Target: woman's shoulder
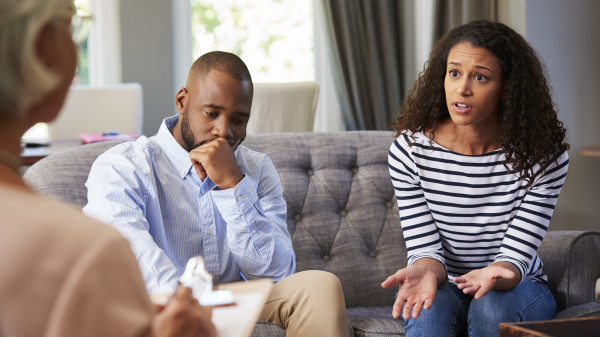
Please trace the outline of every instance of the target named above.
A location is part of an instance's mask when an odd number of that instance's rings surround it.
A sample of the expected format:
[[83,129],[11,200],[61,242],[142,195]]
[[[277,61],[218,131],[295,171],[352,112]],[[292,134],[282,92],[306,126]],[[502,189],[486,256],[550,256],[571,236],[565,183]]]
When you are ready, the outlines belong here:
[[63,243],[74,248],[78,247],[84,249],[94,242],[117,240],[120,236],[117,231],[82,214],[80,210],[75,207],[53,199],[33,192],[23,191],[2,185],[0,185],[0,197],[4,200],[0,208],[0,212],[6,216],[0,225],[4,233],[10,232],[16,238],[21,236],[29,237],[30,241],[38,237],[57,244]]
[[[18,310],[34,304],[36,308],[34,320],[47,321],[51,315],[53,329],[72,326],[73,319],[82,326],[97,327],[93,324],[83,324],[82,320],[90,320],[83,312],[93,312],[93,320],[104,324],[111,321],[101,316],[107,303],[127,306],[128,310],[138,310],[146,326],[152,314],[152,307],[147,297],[138,267],[128,242],[114,229],[85,216],[77,208],[38,194],[13,188],[0,184],[0,212],[4,215],[0,224],[0,255],[11,257],[0,265],[0,294],[3,300],[0,305],[2,309]],[[18,282],[27,282],[29,289],[41,290],[34,292],[30,291],[14,292],[14,285]],[[127,317],[107,324],[140,325]],[[99,285],[103,286],[101,291],[88,291]],[[119,275],[117,283],[114,275]],[[44,329],[51,327],[39,325]]]
[[425,133],[421,131],[417,131],[403,130],[397,136],[393,144],[392,143],[392,148],[400,148],[408,152],[412,153],[419,152],[417,153],[425,152],[429,153],[434,152],[440,149]]
[[431,139],[426,136],[422,131],[417,131],[403,130],[399,132],[396,138],[396,141],[402,144],[405,144],[409,146],[413,146],[416,144],[425,144],[429,145],[431,143]]

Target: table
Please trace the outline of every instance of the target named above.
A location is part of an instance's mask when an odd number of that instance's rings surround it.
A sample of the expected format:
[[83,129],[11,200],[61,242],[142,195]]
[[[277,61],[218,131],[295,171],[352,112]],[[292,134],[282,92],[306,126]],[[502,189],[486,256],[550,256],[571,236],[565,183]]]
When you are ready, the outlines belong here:
[[513,323],[500,323],[500,337],[587,337],[600,336],[600,317],[588,317],[584,318],[559,319],[544,321],[536,321]]
[[27,166],[35,164],[38,161],[49,155],[54,153],[59,152],[73,148],[82,145],[81,140],[77,139],[69,139],[67,140],[60,140],[52,141],[49,146],[26,147],[23,150],[20,156],[21,161],[23,165]]
[[580,153],[585,156],[597,158],[600,158],[600,145],[591,145],[593,146],[588,146],[580,148]]

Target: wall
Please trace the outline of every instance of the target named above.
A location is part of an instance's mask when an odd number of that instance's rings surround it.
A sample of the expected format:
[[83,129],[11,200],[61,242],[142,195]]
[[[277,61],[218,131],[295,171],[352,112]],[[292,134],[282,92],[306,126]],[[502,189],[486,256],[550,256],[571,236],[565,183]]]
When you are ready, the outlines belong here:
[[497,13],[498,21],[505,24],[509,26],[523,36],[526,36],[526,13],[527,3],[522,0],[503,0],[496,2],[497,6]]
[[571,143],[569,172],[550,226],[552,230],[600,229],[600,159],[585,157],[579,153],[579,148],[585,145],[600,144],[600,41],[597,34],[600,30],[600,21],[597,16],[600,11],[600,1],[592,0],[527,0],[526,37],[546,65],[549,80],[552,87],[553,96],[559,112],[559,118],[566,124],[569,144]]
[[172,8],[172,1],[158,0],[121,0],[120,5],[120,15],[122,62],[122,82],[137,82],[142,83],[144,111],[143,133],[148,136],[156,134],[163,118],[174,114],[174,66]]

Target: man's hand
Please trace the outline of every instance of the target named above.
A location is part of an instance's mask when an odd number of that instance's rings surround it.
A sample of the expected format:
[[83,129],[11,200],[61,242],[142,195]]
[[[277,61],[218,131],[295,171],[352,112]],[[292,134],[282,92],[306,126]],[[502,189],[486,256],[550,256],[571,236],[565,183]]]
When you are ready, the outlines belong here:
[[428,309],[431,307],[436,294],[438,282],[436,273],[423,266],[416,265],[412,265],[402,269],[398,270],[395,274],[387,278],[382,284],[382,288],[390,288],[399,283],[399,288],[396,300],[394,304],[392,313],[394,318],[398,318],[402,309],[402,317],[407,321],[410,317],[411,310],[413,318],[418,318],[423,308]]
[[190,153],[190,158],[199,177],[203,180],[208,176],[220,189],[227,189],[235,187],[244,177],[237,164],[234,153],[232,148],[225,138],[217,138],[194,149]]
[[180,286],[176,291],[173,298],[163,307],[160,307],[152,323],[153,337],[196,337],[200,336],[205,337],[216,337],[217,333],[216,329],[211,320],[211,312],[210,308],[200,306],[198,302],[192,295],[192,289]]
[[519,280],[516,276],[520,274],[514,265],[504,262],[498,262],[490,265],[481,269],[474,270],[462,276],[453,278],[453,281],[457,283],[457,287],[463,291],[463,293],[473,295],[475,299],[480,299],[491,290],[504,290],[511,289],[518,284]]

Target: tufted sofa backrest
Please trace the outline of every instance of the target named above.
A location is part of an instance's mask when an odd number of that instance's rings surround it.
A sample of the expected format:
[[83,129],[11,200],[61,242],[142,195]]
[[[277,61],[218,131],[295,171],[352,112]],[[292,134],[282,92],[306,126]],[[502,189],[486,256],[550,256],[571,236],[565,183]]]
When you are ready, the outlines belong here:
[[284,197],[288,205],[287,223],[297,257],[297,270],[317,269],[330,271],[338,276],[342,283],[348,307],[392,305],[395,291],[380,288],[381,282],[406,264],[406,250],[401,230],[394,190],[390,180],[387,161],[388,150],[394,139],[391,131],[354,131],[349,132],[264,134],[248,136],[243,145],[251,149],[268,154],[276,167],[284,188]]
[[[284,197],[287,203],[287,223],[297,257],[297,270],[318,269],[332,272],[340,278],[348,307],[373,306],[390,306],[393,302],[395,289],[381,289],[380,283],[398,269],[406,265],[406,251],[400,226],[394,191],[388,174],[387,155],[389,147],[393,141],[393,133],[384,131],[354,131],[350,132],[260,134],[248,136],[242,145],[251,149],[268,154],[278,171],[284,190]],[[86,145],[47,157],[31,167],[24,175],[25,180],[36,190],[80,207],[87,203],[87,193],[85,184],[91,165],[98,155],[118,143],[113,141]]]

